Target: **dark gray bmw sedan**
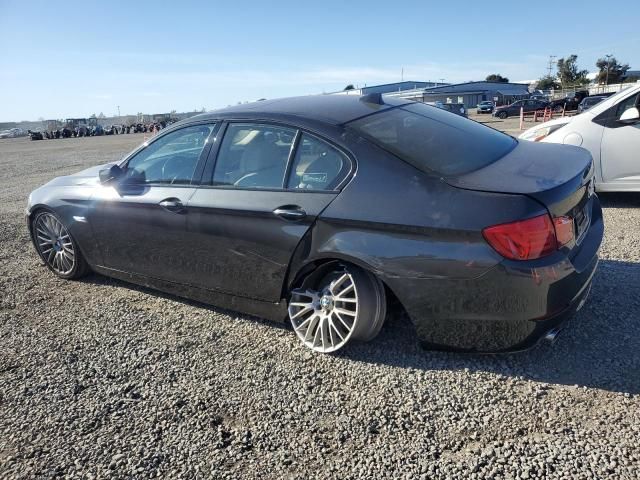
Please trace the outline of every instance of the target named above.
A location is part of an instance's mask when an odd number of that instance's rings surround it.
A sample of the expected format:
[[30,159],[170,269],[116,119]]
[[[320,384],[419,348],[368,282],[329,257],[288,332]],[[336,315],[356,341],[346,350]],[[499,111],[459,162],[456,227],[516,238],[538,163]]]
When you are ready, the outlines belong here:
[[555,335],[565,320],[584,304],[596,268],[603,231],[602,213],[594,188],[592,159],[586,150],[572,146],[523,142],[470,120],[427,105],[373,95],[361,97],[323,95],[258,102],[204,114],[173,125],[116,164],[104,165],[54,179],[29,195],[27,222],[36,250],[49,269],[60,277],[73,280],[92,271],[207,303],[279,321],[289,321],[302,344],[318,352],[333,352],[354,340],[372,340],[383,326],[390,299],[406,311],[422,344],[430,348],[488,352],[512,351],[529,347],[543,337]]

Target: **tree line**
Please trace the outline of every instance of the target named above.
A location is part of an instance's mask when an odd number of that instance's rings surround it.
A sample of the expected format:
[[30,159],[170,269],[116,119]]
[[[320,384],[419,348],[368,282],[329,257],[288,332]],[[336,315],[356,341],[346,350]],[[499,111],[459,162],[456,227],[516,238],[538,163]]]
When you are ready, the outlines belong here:
[[[574,54],[558,59],[556,63],[557,71],[555,75],[548,74],[541,77],[537,83],[537,89],[542,90],[546,90],[590,84],[588,77],[588,70],[584,69],[580,69],[577,62],[578,56]],[[606,56],[598,59],[595,65],[599,68],[594,81],[599,84],[612,84],[625,82],[634,82],[640,78],[633,76],[625,76],[629,69],[629,65],[620,63],[614,56]],[[495,73],[487,76],[485,81],[508,83],[509,79],[499,74]]]

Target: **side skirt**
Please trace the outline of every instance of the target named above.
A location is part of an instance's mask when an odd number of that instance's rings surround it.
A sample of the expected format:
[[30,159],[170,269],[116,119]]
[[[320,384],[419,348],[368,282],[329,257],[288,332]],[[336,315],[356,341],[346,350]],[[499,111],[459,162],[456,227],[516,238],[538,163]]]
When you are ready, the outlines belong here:
[[286,322],[287,314],[287,308],[285,302],[273,303],[241,297],[191,286],[130,273],[99,266],[91,266],[92,270],[100,274],[181,297],[203,303],[282,323]]

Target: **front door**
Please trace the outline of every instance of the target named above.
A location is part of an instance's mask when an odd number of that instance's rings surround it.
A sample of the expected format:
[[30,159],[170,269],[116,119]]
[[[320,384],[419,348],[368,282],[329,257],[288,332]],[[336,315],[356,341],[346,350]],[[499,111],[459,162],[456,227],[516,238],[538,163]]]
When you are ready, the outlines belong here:
[[626,183],[630,186],[640,184],[640,137],[640,121],[633,124],[624,124],[617,121],[624,111],[640,104],[640,94],[636,93],[624,99],[614,106],[615,112],[610,118],[609,122],[604,126],[601,147],[601,167],[603,183],[618,185],[623,189]]
[[220,146],[209,185],[198,187],[189,204],[188,228],[189,248],[199,259],[194,280],[201,287],[233,295],[274,302],[280,300],[283,283],[292,254],[317,217],[338,194],[338,188],[350,172],[352,164],[347,155],[318,137],[288,127],[259,123],[229,123]]
[[184,248],[187,231],[188,203],[195,191],[193,180],[200,170],[209,150],[209,140],[215,128],[214,124],[199,124],[182,128],[160,136],[129,159],[124,167],[124,175],[99,189],[93,197],[94,209],[89,219],[103,259],[103,266],[112,269],[180,283],[187,281],[195,259]]

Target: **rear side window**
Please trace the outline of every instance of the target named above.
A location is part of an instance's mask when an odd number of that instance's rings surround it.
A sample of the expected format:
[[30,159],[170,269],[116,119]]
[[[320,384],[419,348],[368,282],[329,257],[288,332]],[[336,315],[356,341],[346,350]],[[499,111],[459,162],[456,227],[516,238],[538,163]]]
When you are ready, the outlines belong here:
[[272,125],[252,124],[230,124],[227,129],[222,142],[214,170],[213,185],[235,188],[251,188],[282,189],[286,168],[296,130]]
[[354,121],[347,124],[359,134],[399,157],[422,171],[435,173],[446,176],[464,174],[484,167],[496,161],[514,148],[518,142],[510,136],[476,122],[452,115],[439,109],[421,103],[416,103],[383,111]]
[[297,148],[287,187],[291,189],[331,190],[336,188],[350,168],[349,160],[339,151],[325,142],[308,134],[303,133]]

